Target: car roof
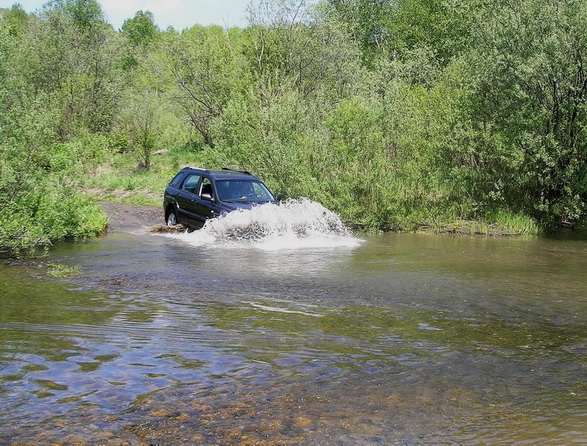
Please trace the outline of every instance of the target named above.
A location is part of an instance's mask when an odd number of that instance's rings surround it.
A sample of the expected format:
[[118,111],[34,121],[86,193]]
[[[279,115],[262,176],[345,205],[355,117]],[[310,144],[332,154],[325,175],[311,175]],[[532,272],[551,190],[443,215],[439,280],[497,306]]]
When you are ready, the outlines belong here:
[[241,179],[260,180],[249,172],[248,171],[232,169],[228,168],[223,168],[219,170],[211,169],[204,169],[196,167],[187,166],[182,169],[182,171],[187,172],[193,172],[198,173],[205,174],[216,179]]

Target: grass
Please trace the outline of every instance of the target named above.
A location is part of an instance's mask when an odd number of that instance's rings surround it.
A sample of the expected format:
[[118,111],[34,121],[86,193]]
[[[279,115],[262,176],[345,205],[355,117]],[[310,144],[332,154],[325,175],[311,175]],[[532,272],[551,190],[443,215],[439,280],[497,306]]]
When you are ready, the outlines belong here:
[[65,278],[77,276],[81,275],[81,268],[78,266],[69,266],[61,264],[53,263],[48,263],[47,265],[48,269],[47,274],[52,277],[61,278]]
[[155,158],[152,167],[148,170],[137,167],[138,163],[135,157],[129,154],[118,154],[110,163],[102,165],[83,185],[95,197],[99,200],[109,201],[131,205],[160,206],[164,189],[176,172],[182,167],[176,159],[176,155],[163,154]]
[[441,234],[449,234],[479,236],[518,236],[522,235],[533,236],[539,235],[541,231],[537,223],[529,217],[504,211],[500,211],[487,216],[482,220],[464,220],[460,219],[450,222],[437,221],[432,224],[423,225],[418,227],[418,231],[423,232],[431,232]]
[[534,219],[524,215],[508,212],[503,210],[499,210],[491,214],[489,218],[493,225],[506,235],[537,235],[541,233],[541,229]]

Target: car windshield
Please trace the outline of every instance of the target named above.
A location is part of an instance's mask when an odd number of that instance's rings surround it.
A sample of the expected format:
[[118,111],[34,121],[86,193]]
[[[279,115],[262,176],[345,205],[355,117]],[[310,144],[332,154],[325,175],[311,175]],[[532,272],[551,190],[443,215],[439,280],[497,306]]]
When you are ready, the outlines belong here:
[[216,180],[216,187],[221,201],[234,202],[267,202],[275,200],[272,195],[266,187],[260,181],[250,180]]

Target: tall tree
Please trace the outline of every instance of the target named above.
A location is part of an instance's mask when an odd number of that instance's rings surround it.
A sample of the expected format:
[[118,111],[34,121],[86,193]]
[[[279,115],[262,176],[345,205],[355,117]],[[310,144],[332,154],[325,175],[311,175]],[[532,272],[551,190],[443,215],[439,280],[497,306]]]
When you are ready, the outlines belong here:
[[131,44],[144,47],[155,41],[159,30],[158,26],[155,23],[153,14],[149,11],[137,11],[133,18],[125,20],[121,29],[123,33]]
[[359,55],[358,48],[347,36],[337,20],[327,20],[317,12],[304,0],[282,0],[275,2],[264,0],[249,6],[249,21],[251,26],[247,31],[251,42],[245,50],[255,77],[266,90],[266,94],[271,95],[271,89],[279,90],[280,84],[293,83],[303,96],[309,96],[326,88],[337,94],[349,94],[356,81],[362,74],[355,63]]
[[17,35],[22,33],[27,22],[29,18],[28,14],[22,8],[21,4],[15,3],[10,9],[6,9],[0,8],[0,17],[1,25],[4,30],[12,35]]
[[30,23],[16,56],[14,70],[19,72],[31,89],[49,94],[60,109],[62,118],[59,132],[64,140],[75,134],[78,128],[85,128],[93,132],[105,132],[109,130],[116,107],[115,101],[117,87],[114,66],[117,59],[116,49],[112,44],[114,36],[112,29],[104,20],[102,11],[97,1],[87,0],[59,0],[46,5],[39,17]]
[[197,25],[179,35],[169,35],[164,44],[164,51],[167,62],[167,67],[177,86],[174,98],[189,122],[201,137],[201,142],[207,146],[215,146],[211,125],[214,119],[220,116],[234,91],[241,88],[246,82],[245,74],[242,70],[241,53],[235,35],[217,26],[204,27]]
[[125,20],[121,29],[121,34],[125,43],[124,48],[123,67],[126,69],[136,68],[139,64],[140,60],[146,56],[150,51],[151,45],[156,42],[158,36],[160,31],[158,27],[155,23],[153,14],[148,11],[138,11],[133,18]]
[[103,10],[97,0],[52,0],[47,4],[46,8],[53,10],[60,10],[71,17],[76,26],[80,28],[94,28],[99,24],[105,22]]
[[429,48],[442,65],[448,63],[450,59],[464,50],[468,41],[466,21],[461,19],[461,8],[458,3],[452,4],[443,0],[326,0],[327,5],[331,8],[329,14],[346,24],[347,28],[362,49],[364,63],[369,67],[374,67],[379,59],[383,57],[392,59],[403,58],[414,49],[424,47]]
[[509,203],[516,203],[535,215],[544,225],[555,226],[564,221],[574,221],[585,216],[587,209],[587,105],[587,4],[581,0],[532,0],[488,2],[482,0],[476,3],[475,47],[469,64],[472,83],[472,115],[478,124],[478,132],[489,136],[488,144],[479,147],[477,157],[487,169],[486,176],[489,182],[500,181],[499,191]]

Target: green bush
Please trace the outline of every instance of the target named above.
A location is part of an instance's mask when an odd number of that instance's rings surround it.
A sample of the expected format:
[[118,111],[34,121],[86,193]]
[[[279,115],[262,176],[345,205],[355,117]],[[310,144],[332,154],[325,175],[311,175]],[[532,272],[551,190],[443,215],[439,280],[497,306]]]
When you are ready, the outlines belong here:
[[71,239],[75,240],[95,236],[103,231],[107,222],[107,217],[92,199],[78,193],[75,189],[61,186],[44,178],[43,184],[37,187],[30,185],[26,190],[19,193],[19,199],[8,202],[0,215],[0,250],[16,253],[30,251],[39,246],[49,246],[59,240]]

